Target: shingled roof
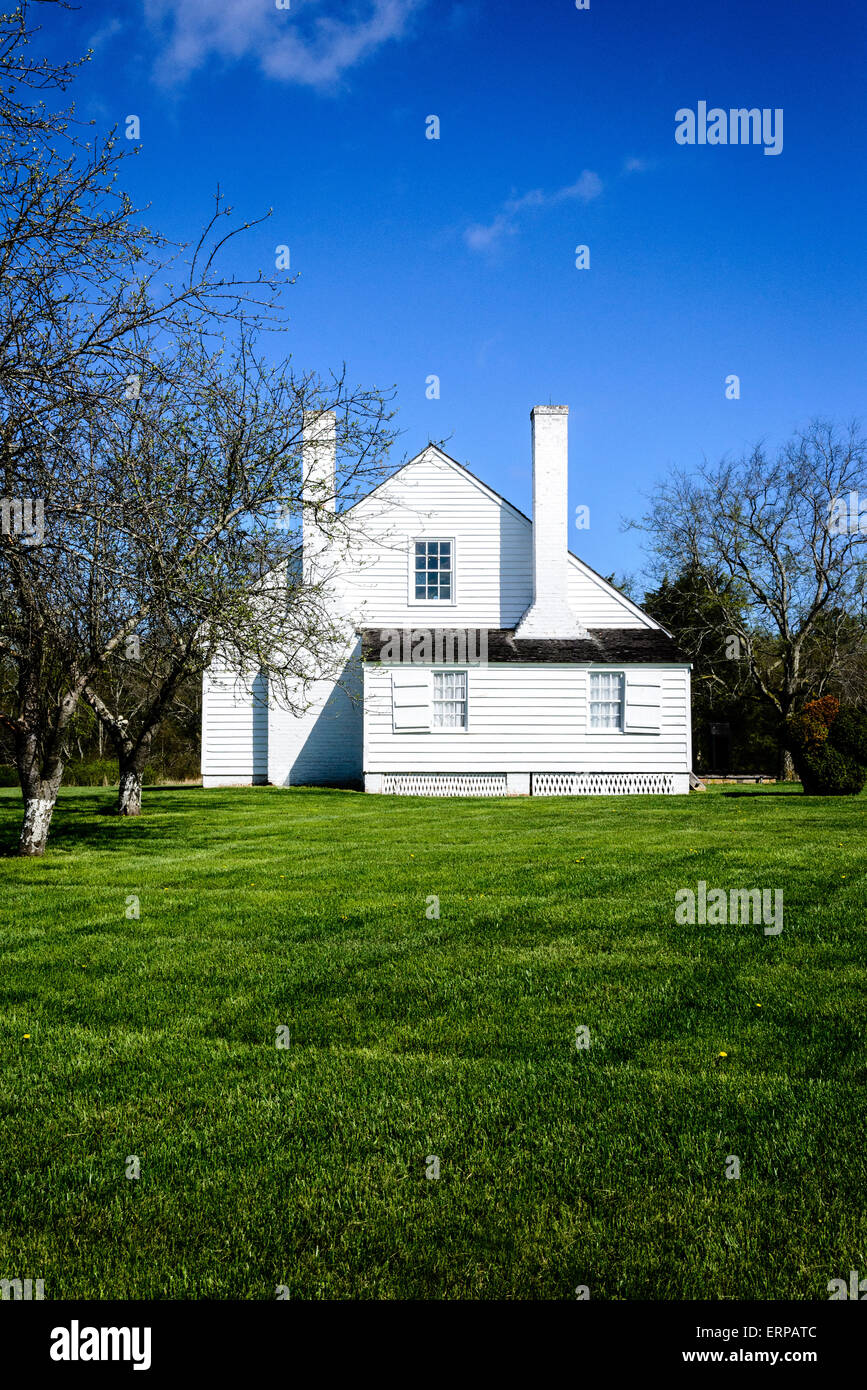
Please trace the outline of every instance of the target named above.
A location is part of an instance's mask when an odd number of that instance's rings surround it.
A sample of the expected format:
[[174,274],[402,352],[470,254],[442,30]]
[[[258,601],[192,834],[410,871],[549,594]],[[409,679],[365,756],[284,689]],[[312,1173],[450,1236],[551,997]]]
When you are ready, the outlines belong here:
[[[687,663],[687,659],[670,636],[659,629],[607,628],[589,630],[589,639],[569,640],[551,639],[515,640],[514,629],[487,629],[487,663],[551,664],[556,663],[594,664],[669,663]],[[363,662],[379,664],[382,648],[397,629],[384,627],[360,629]],[[415,630],[442,632],[454,631],[479,632],[478,627],[452,628],[444,625],[435,629],[424,628]]]

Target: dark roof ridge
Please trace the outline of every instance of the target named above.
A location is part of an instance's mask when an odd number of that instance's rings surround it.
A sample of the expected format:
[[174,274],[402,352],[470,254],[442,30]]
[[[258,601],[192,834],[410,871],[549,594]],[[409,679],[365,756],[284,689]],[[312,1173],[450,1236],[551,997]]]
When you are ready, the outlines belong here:
[[[515,636],[515,629],[492,629],[473,625],[442,622],[431,624],[396,624],[355,629],[362,637],[362,657],[365,662],[380,663],[384,632],[460,632],[485,634],[485,658],[488,663],[554,664],[559,663],[619,665],[654,663],[690,664],[673,639],[661,629],[631,628],[590,628],[587,638],[520,639]],[[480,662],[482,646],[480,637],[472,640],[472,653],[465,660]]]

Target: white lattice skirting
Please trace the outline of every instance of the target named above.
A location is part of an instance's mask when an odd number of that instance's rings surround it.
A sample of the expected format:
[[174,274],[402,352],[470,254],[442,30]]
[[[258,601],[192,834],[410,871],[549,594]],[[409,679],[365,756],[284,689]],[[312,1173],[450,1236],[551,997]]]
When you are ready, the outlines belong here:
[[507,782],[505,774],[474,775],[450,774],[429,775],[419,774],[383,774],[382,788],[383,794],[438,796],[505,796],[507,792]]
[[646,794],[674,794],[676,790],[674,774],[662,773],[541,773],[532,775],[532,794],[544,796]]
[[502,797],[510,795],[565,796],[643,794],[668,795],[688,792],[688,774],[656,773],[568,773],[504,774],[462,774],[384,773],[367,779],[366,789],[384,794],[410,796],[469,797],[477,796]]

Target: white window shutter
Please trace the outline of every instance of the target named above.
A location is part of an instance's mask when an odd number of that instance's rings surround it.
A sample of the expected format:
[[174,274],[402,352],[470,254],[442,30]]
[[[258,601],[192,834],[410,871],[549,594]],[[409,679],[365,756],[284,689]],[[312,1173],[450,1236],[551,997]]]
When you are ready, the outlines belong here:
[[662,690],[661,677],[656,673],[637,671],[626,671],[625,691],[624,731],[628,733],[645,734],[657,734],[661,733],[662,707]]
[[430,671],[419,668],[409,667],[392,671],[392,711],[394,732],[410,732],[429,731],[431,727],[432,685],[432,675]]

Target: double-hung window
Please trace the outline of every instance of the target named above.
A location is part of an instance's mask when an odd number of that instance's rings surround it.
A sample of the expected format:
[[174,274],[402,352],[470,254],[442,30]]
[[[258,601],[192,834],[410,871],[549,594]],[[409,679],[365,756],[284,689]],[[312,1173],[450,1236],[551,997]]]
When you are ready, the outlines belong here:
[[467,729],[467,673],[460,671],[433,672],[433,714],[432,727],[443,729]]
[[624,690],[625,678],[622,672],[594,671],[589,674],[590,687],[589,692],[590,730],[622,730],[624,726],[623,720],[624,708]]
[[414,560],[413,591],[415,601],[453,602],[454,593],[453,541],[449,540],[434,540],[423,539],[414,541]]

